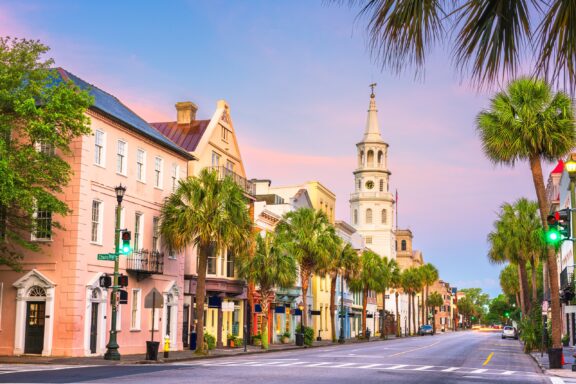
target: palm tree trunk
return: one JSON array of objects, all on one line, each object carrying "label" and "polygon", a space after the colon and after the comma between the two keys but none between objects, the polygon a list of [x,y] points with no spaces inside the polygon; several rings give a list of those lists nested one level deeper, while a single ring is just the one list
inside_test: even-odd
[{"label": "palm tree trunk", "polygon": [[519,307],[520,307],[520,298],[519,300],[520,294],[517,292],[515,295],[516,306]]},{"label": "palm tree trunk", "polygon": [[[556,252],[553,246],[548,246],[548,256],[546,261],[548,270],[550,289],[552,332],[552,348],[562,348],[561,337],[562,327],[561,310],[559,294],[559,288]],[[538,156],[530,156],[530,167],[532,172],[533,180],[537,196],[542,223],[544,230],[548,230],[547,217],[549,213],[549,208],[546,195],[542,170],[540,159]]]},{"label": "palm tree trunk", "polygon": [[[336,343],[336,334],[335,319],[336,307],[335,298],[336,290],[337,274],[331,274],[330,298],[330,307],[331,329],[331,333],[332,341]],[[340,299],[343,300],[343,298]]]},{"label": "palm tree trunk", "polygon": [[386,288],[384,288],[382,294],[382,301],[383,305],[382,312],[382,321],[381,338],[386,338]]},{"label": "palm tree trunk", "polygon": [[396,319],[396,336],[399,337],[401,336],[400,315],[399,312],[399,294],[397,290],[395,293],[395,299]]},{"label": "palm tree trunk", "polygon": [[433,333],[436,333],[436,312],[435,308],[437,307],[433,307],[432,309],[433,313]]},{"label": "palm tree trunk", "polygon": [[[307,304],[307,293],[309,285],[310,271],[306,268],[301,268],[301,282],[302,298],[303,308],[301,316],[302,316],[302,323],[304,327],[308,327]],[[305,332],[302,329],[301,332]]]},{"label": "palm tree trunk", "polygon": [[408,335],[411,335],[411,311],[412,308],[411,303],[411,296],[408,292],[407,297],[408,295],[408,327],[407,332],[408,330]]},{"label": "palm tree trunk", "polygon": [[519,261],[517,264],[520,295],[520,302],[522,315],[525,316],[528,312],[528,296],[527,289],[528,291],[527,282],[525,262]]},{"label": "palm tree trunk", "polygon": [[366,326],[367,328],[366,319],[367,304],[368,292],[368,288],[364,288],[363,293],[362,313],[362,333],[364,336],[365,339],[366,337]]},{"label": "palm tree trunk", "polygon": [[537,258],[533,255],[532,254],[531,261],[532,271],[531,275],[532,287],[532,303],[533,305],[537,305],[538,298],[537,295]]},{"label": "palm tree trunk", "polygon": [[261,345],[261,349],[268,349],[269,340],[268,331],[268,321],[269,321],[268,317],[269,311],[268,298],[269,292],[261,292],[260,302],[262,313],[262,322]]},{"label": "palm tree trunk", "polygon": [[427,318],[428,312],[428,306],[429,290],[429,286],[430,285],[426,284],[425,289],[425,300],[423,303],[422,323],[422,324],[426,324],[428,320]]},{"label": "palm tree trunk", "polygon": [[196,325],[197,343],[196,354],[205,354],[204,345],[204,305],[206,297],[205,286],[206,288],[207,258],[210,247],[208,243],[205,245],[200,245],[198,252],[199,261],[198,263],[196,295],[196,311],[197,327]]},{"label": "palm tree trunk", "polygon": [[415,301],[416,295],[415,291],[412,295],[412,299],[413,313],[412,311],[413,318],[413,322],[414,328],[413,326],[413,331],[415,334],[417,330],[416,315],[416,308]]}]

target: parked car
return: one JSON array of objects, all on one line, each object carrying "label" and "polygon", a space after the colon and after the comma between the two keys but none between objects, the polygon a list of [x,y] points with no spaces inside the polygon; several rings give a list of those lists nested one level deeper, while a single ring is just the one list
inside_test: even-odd
[{"label": "parked car", "polygon": [[418,334],[422,336],[427,335],[434,335],[434,330],[432,326],[427,324],[419,327]]},{"label": "parked car", "polygon": [[514,327],[510,326],[505,326],[502,331],[502,339],[509,338],[518,339],[518,333],[516,329]]}]

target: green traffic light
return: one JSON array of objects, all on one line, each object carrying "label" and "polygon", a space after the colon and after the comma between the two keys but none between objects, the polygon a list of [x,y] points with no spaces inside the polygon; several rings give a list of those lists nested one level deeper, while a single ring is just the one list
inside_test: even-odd
[{"label": "green traffic light", "polygon": [[560,239],[560,233],[555,229],[549,229],[546,233],[546,241],[549,243],[557,243]]},{"label": "green traffic light", "polygon": [[123,245],[121,249],[121,253],[124,254],[129,254],[131,251],[131,247],[128,245]]}]

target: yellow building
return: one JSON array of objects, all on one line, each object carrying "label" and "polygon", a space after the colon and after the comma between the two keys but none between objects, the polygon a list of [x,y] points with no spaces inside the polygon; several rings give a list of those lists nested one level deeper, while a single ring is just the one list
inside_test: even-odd
[{"label": "yellow building", "polygon": [[[220,177],[231,176],[244,191],[249,200],[253,202],[254,188],[252,183],[247,180],[228,105],[224,100],[219,100],[211,118],[207,120],[196,120],[197,106],[191,102],[176,102],[177,121],[151,123],[158,131],[195,156],[197,160],[188,163],[188,175],[197,176],[205,167],[215,170]],[[208,257],[206,284],[206,297],[204,323],[205,331],[216,337],[218,346],[224,346],[228,334],[243,337],[243,331],[246,291],[243,280],[237,279],[233,254],[224,250],[218,254],[214,254]],[[189,249],[184,266],[185,279],[184,332],[193,331],[198,326],[194,321],[197,272],[197,260],[196,249]]]},{"label": "yellow building", "polygon": [[[331,339],[332,326],[330,315],[330,288],[331,280],[329,276],[319,276],[315,275],[312,277],[311,292],[313,298],[311,306],[312,320],[311,325],[314,329],[315,337],[319,336],[323,339]],[[336,195],[326,187],[317,181],[309,181],[302,185],[283,187],[270,187],[270,193],[274,193],[288,200],[303,188],[307,191],[313,208],[325,212],[328,217],[330,223],[334,224],[335,218]]]}]

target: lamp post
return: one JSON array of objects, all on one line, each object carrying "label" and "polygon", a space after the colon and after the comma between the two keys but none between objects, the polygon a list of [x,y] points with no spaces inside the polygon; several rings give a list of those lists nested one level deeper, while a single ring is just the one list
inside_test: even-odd
[{"label": "lamp post", "polygon": [[299,346],[303,346],[304,344],[304,329],[303,325],[304,307],[303,303],[299,303],[298,307],[300,311],[300,332],[296,334],[296,345]]},{"label": "lamp post", "polygon": [[344,316],[344,306],[343,299],[344,301],[343,295],[344,291],[343,276],[344,275],[340,274],[340,306],[340,312],[339,316],[340,320],[340,331],[339,338],[338,342],[341,344],[345,343],[344,330],[345,319]]},{"label": "lamp post", "polygon": [[[576,163],[575,154],[570,154],[569,159],[565,163],[565,168],[568,174],[570,179],[569,188],[570,192],[571,210],[571,237],[573,250],[574,251],[576,243],[575,236],[576,238],[576,195],[575,191],[576,177]],[[573,265],[576,265],[576,256],[573,252]],[[572,364],[572,371],[576,371],[576,364]],[[573,341],[575,338],[573,332],[572,337]]]},{"label": "lamp post", "polygon": [[119,346],[117,342],[117,333],[116,329],[117,313],[117,307],[118,303],[117,296],[119,285],[118,287],[120,243],[120,227],[121,205],[126,189],[126,187],[121,184],[115,188],[115,191],[117,200],[115,234],[115,249],[114,274],[111,299],[112,311],[111,325],[110,332],[109,341],[107,345],[107,350],[104,356],[104,359],[109,360],[120,360],[120,354],[118,351]]}]

